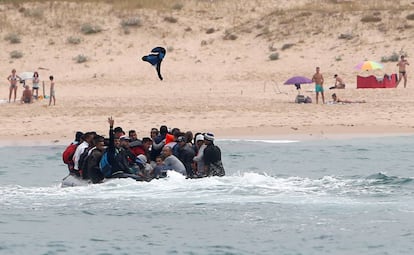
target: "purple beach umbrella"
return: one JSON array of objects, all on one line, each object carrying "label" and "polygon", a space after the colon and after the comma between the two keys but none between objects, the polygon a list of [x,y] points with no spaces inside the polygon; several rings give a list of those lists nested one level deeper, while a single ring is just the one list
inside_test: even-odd
[{"label": "purple beach umbrella", "polygon": [[310,79],[302,76],[295,76],[290,78],[283,84],[288,85],[305,84],[313,83],[314,82]]}]

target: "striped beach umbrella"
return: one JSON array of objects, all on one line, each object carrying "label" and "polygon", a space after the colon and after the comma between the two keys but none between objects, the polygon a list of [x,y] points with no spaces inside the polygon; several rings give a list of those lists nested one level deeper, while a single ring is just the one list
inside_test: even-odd
[{"label": "striped beach umbrella", "polygon": [[368,61],[370,60],[362,62],[355,66],[355,69],[362,70],[372,70],[383,69],[383,65],[380,63],[373,61]]}]

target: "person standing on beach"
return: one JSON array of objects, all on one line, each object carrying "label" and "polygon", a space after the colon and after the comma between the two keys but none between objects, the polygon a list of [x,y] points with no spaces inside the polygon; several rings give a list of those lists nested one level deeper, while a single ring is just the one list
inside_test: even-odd
[{"label": "person standing on beach", "polygon": [[21,79],[17,74],[16,76],[16,71],[14,68],[12,71],[12,74],[9,75],[7,79],[10,83],[9,94],[9,98],[8,102],[10,103],[11,101],[11,97],[13,90],[14,92],[14,102],[16,101],[17,85],[17,79],[21,80]]},{"label": "person standing on beach", "polygon": [[402,78],[404,78],[404,88],[406,88],[407,80],[406,66],[409,65],[408,61],[407,61],[403,55],[402,54],[401,59],[397,64],[397,65],[399,68],[399,78],[396,86],[397,88]]},{"label": "person standing on beach", "polygon": [[321,93],[323,105],[325,102],[324,95],[324,91],[323,86],[324,80],[323,76],[320,72],[320,67],[316,67],[316,72],[313,76],[312,81],[315,82],[316,101],[316,104],[318,104],[318,102],[319,93]]},{"label": "person standing on beach", "polygon": [[51,104],[53,98],[53,103],[55,106],[55,88],[54,77],[52,76],[49,77],[51,83],[50,86],[50,92],[49,107]]},{"label": "person standing on beach", "polygon": [[[39,76],[38,72],[34,72],[32,82],[33,83],[32,88],[32,93],[35,99],[38,99],[39,81],[40,83]],[[34,93],[35,91],[36,93],[36,94]]]}]

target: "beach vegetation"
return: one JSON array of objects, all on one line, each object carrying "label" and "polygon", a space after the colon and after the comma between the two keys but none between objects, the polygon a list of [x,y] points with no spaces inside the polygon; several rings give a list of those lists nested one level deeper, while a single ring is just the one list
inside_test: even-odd
[{"label": "beach vegetation", "polygon": [[88,57],[82,54],[77,55],[75,58],[74,56],[74,61],[77,63],[83,63],[88,61]]},{"label": "beach vegetation", "polygon": [[178,19],[174,17],[170,16],[168,16],[164,18],[164,21],[171,23],[177,23],[178,21]]},{"label": "beach vegetation", "polygon": [[82,39],[79,37],[73,36],[69,36],[66,41],[67,41],[67,43],[76,45],[81,43]]},{"label": "beach vegetation", "polygon": [[382,20],[381,17],[370,15],[366,15],[368,16],[365,16],[361,18],[361,22],[368,23],[373,23],[380,22]]},{"label": "beach vegetation", "polygon": [[398,62],[400,57],[400,53],[399,55],[398,53],[394,51],[390,56],[385,56],[381,57],[381,62]]},{"label": "beach vegetation", "polygon": [[409,20],[414,20],[414,13],[412,14],[410,14],[406,16],[406,19]]},{"label": "beach vegetation", "polygon": [[234,34],[227,30],[226,29],[225,34],[223,38],[225,40],[236,40],[238,38],[237,35]]},{"label": "beach vegetation", "polygon": [[141,27],[142,25],[141,19],[138,17],[131,17],[124,19],[121,21],[121,25],[123,28],[130,27]]},{"label": "beach vegetation", "polygon": [[23,11],[23,15],[26,17],[34,18],[36,19],[40,19],[44,17],[44,10],[41,8],[32,8],[28,9],[24,8]]},{"label": "beach vegetation", "polygon": [[269,59],[272,61],[280,59],[279,58],[279,53],[275,52],[276,53],[273,53],[269,55]]},{"label": "beach vegetation", "polygon": [[5,40],[11,42],[9,43],[16,44],[21,42],[21,40],[20,35],[16,33],[11,33],[7,34],[4,38]]},{"label": "beach vegetation", "polygon": [[297,16],[302,17],[307,17],[312,16],[312,12],[306,11],[304,12],[302,12]]},{"label": "beach vegetation", "polygon": [[89,23],[85,23],[81,25],[81,32],[86,35],[91,34],[93,34],[98,33],[102,31],[102,28],[98,25],[93,25]]},{"label": "beach vegetation", "polygon": [[184,6],[182,3],[175,3],[174,5],[173,3],[172,9],[175,10],[182,10]]},{"label": "beach vegetation", "polygon": [[206,34],[211,34],[215,32],[216,30],[214,28],[210,28],[206,30]]},{"label": "beach vegetation", "polygon": [[23,53],[19,51],[15,50],[11,52],[10,53],[10,57],[14,59],[18,59],[23,57]]},{"label": "beach vegetation", "polygon": [[288,44],[284,44],[281,49],[281,50],[285,50],[290,48],[294,46],[296,44],[292,43],[286,43]]},{"label": "beach vegetation", "polygon": [[338,39],[349,40],[353,39],[354,37],[355,36],[351,33],[343,33],[339,35],[338,38]]}]

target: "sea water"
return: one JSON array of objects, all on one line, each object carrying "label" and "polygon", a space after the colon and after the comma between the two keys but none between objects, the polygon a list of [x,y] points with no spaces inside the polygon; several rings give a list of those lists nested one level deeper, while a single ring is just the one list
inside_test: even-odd
[{"label": "sea water", "polygon": [[198,179],[187,179],[171,171],[168,178],[146,182],[138,182],[127,179],[114,180],[103,184],[80,187],[60,188],[60,181],[67,171],[60,157],[65,146],[31,147],[0,147],[0,254],[296,254],[414,254],[414,146],[414,136],[302,141],[248,140],[218,140],[217,144],[221,149],[227,176]]}]

